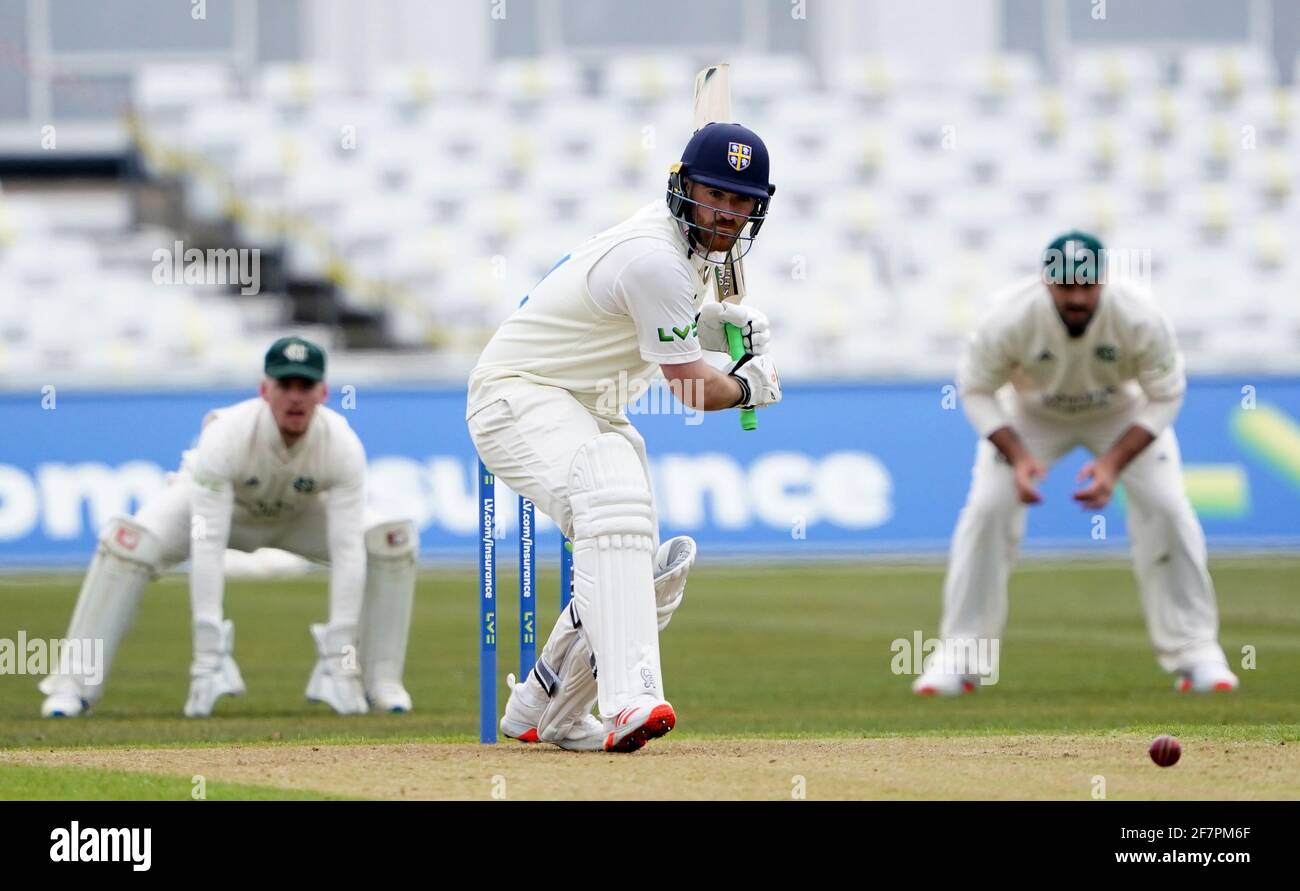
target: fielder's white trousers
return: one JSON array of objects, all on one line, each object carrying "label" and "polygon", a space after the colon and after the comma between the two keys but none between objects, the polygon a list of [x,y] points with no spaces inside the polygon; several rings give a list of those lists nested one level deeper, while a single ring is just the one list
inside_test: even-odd
[{"label": "fielder's white trousers", "polygon": [[[500,398],[487,404],[468,419],[468,428],[480,459],[512,491],[529,499],[559,527],[567,538],[573,539],[573,522],[569,488],[569,472],[579,449],[598,435],[612,432],[621,435],[632,445],[645,471],[647,480],[652,480],[643,437],[625,417],[611,419],[592,414],[565,389],[523,381],[500,385]],[[658,547],[658,525],[656,512],[654,546]]]},{"label": "fielder's white trousers", "polygon": [[[1149,635],[1162,668],[1173,673],[1197,662],[1227,662],[1218,643],[1218,617],[1214,590],[1207,568],[1204,534],[1184,491],[1179,444],[1171,426],[1162,433],[1126,467],[1119,479],[1125,492],[1131,552]],[[1026,523],[1026,506],[1019,502],[1010,465],[986,438],[978,443],[969,493],[952,538],[940,634],[943,639],[1000,639],[1007,617],[1007,585]],[[1010,423],[1031,453],[1047,468],[1078,445],[1098,456],[1105,453],[1134,421],[1131,412],[1065,424],[1015,410]]]},{"label": "fielder's white trousers", "polygon": [[[277,548],[319,563],[329,563],[328,521],[324,501],[320,497],[307,501],[304,508],[291,516],[269,521],[241,521],[236,513],[231,522],[228,547],[236,551],[252,552],[262,548]],[[194,484],[187,473],[180,472],[173,475],[167,487],[144,502],[134,516],[133,520],[148,529],[160,542],[162,556],[158,570],[164,570],[188,558],[191,544],[191,489]],[[368,528],[382,521],[382,516],[367,507],[364,527]]]}]

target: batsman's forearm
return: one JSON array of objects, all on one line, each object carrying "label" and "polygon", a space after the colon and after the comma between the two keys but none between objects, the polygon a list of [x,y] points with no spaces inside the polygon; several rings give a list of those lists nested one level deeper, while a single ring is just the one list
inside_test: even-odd
[{"label": "batsman's forearm", "polygon": [[667,384],[676,398],[692,408],[704,411],[716,411],[735,407],[742,396],[742,388],[738,380],[732,376],[703,364],[698,377],[670,379]]},{"label": "batsman's forearm", "polygon": [[1127,465],[1156,439],[1145,427],[1135,424],[1127,429],[1101,459],[1110,465],[1117,474],[1123,471]]},{"label": "batsman's forearm", "polygon": [[1013,466],[1023,459],[1029,457],[1029,453],[1017,433],[1010,426],[1003,426],[994,431],[988,436],[989,440]]}]

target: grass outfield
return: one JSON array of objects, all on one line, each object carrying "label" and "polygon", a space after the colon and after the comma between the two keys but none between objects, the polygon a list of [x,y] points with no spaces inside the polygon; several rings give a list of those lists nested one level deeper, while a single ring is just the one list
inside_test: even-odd
[{"label": "grass outfield", "polygon": [[194,799],[196,790],[201,790],[202,800],[332,800],[342,797],[294,787],[289,782],[280,786],[265,786],[205,780],[201,787],[194,784],[193,777],[177,771],[163,773],[143,772],[137,769],[109,769],[79,766],[45,766],[37,764],[10,763],[0,765],[0,800],[75,800],[79,801],[164,800]]},{"label": "grass outfield", "polygon": [[[693,574],[685,603],[663,638],[663,665],[679,723],[664,751],[690,757],[700,742],[790,740],[911,736],[1029,739],[1062,734],[1111,758],[1110,743],[1122,738],[1143,759],[1141,740],[1162,732],[1245,753],[1256,744],[1295,747],[1300,740],[1300,607],[1300,562],[1286,558],[1216,561],[1211,568],[1219,590],[1223,645],[1244,683],[1237,695],[1178,696],[1151,656],[1131,572],[1125,563],[1027,564],[1012,579],[1011,619],[1003,643],[1000,683],[958,700],[920,699],[909,694],[910,678],[891,673],[892,640],[936,633],[942,568],[843,564],[700,568]],[[228,586],[227,613],[236,623],[236,654],[249,690],[243,698],[222,700],[213,720],[187,720],[179,714],[186,695],[189,646],[186,586],[183,577],[169,577],[149,588],[134,632],[122,648],[106,697],[89,720],[40,720],[36,677],[0,675],[0,748],[40,750],[47,770],[50,750],[148,746],[171,749],[239,743],[288,752],[290,744],[471,743],[477,735],[476,576],[469,572],[440,571],[421,575],[406,676],[417,709],[412,715],[341,718],[301,696],[315,657],[306,625],[325,619],[325,575],[275,582],[236,581]],[[0,638],[55,638],[63,633],[80,580],[72,575],[0,579]],[[0,797],[19,797],[42,782],[40,775],[12,774],[38,766],[0,752]],[[514,602],[504,600],[499,628],[501,684],[517,658]],[[554,573],[542,573],[543,638],[558,607]],[[50,774],[50,797],[75,791],[77,773]],[[316,784],[297,787],[332,794],[366,794],[364,789]],[[91,759],[83,769],[130,770],[134,765]],[[232,766],[229,781],[258,785],[257,775]],[[108,787],[126,797],[173,797],[124,787]],[[1254,647],[1257,669],[1238,667],[1244,646]],[[517,590],[510,574],[501,574],[502,594]],[[1300,795],[1300,790],[1274,786],[1275,794]],[[270,766],[267,786],[281,786]],[[995,763],[999,752],[979,743]],[[159,760],[160,772],[180,770]],[[483,760],[468,746],[468,761]]]}]

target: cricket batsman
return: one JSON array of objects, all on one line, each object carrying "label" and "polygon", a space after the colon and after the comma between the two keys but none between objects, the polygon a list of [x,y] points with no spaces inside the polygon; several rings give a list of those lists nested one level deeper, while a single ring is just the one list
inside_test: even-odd
[{"label": "cricket batsman", "polygon": [[190,717],[210,716],[218,697],[246,692],[233,656],[234,624],[223,616],[224,556],[227,548],[248,552],[275,547],[330,566],[329,623],[310,626],[319,658],[306,688],[307,699],[326,703],[341,714],[410,711],[411,701],[402,680],[415,581],[416,529],[411,521],[381,522],[365,505],[366,460],[362,443],[343,417],[326,406],[325,355],[319,346],[295,336],[278,339],[266,353],[260,396],[208,413],[195,449],[187,451],[166,489],[144,503],[134,517],[118,517],[108,523],[84,580],[66,637],[71,640],[103,640],[103,667],[93,675],[64,666],[41,683],[44,716],[76,716],[100,700],[114,654],[132,624],[147,581],[189,557],[193,645],[190,690],[183,712]]},{"label": "cricket batsman", "polygon": [[[624,413],[629,391],[636,392],[661,370],[677,397],[697,411],[768,406],[781,400],[778,374],[768,353],[769,325],[765,315],[750,307],[719,303],[715,271],[734,247],[747,251],[762,225],[772,193],[767,149],[757,134],[735,123],[711,123],[695,132],[670,176],[666,200],[649,203],[628,220],[595,236],[568,254],[535,286],[487,344],[468,382],[467,423],[479,456],[494,475],[553,519],[573,544],[573,598],[552,632],[532,672],[513,688],[500,725],[505,736],[578,750],[633,751],[671,730],[677,718],[664,693],[657,637],[682,599],[697,546],[685,535],[660,544],[645,443]],[[725,322],[740,327],[746,352],[734,362],[726,354]]]},{"label": "cricket batsman", "polygon": [[1053,240],[1045,252],[1042,273],[1009,288],[975,332],[958,370],[957,385],[966,415],[980,437],[968,497],[955,529],[944,591],[941,644],[912,688],[920,695],[958,695],[997,667],[973,664],[971,642],[1000,639],[1007,617],[1007,583],[1025,523],[1025,507],[1042,501],[1035,484],[1058,459],[1079,445],[1095,457],[1081,469],[1074,501],[1093,512],[1105,509],[1117,484],[1124,483],[1134,566],[1149,634],[1160,666],[1175,675],[1177,691],[1230,691],[1239,685],[1219,644],[1216,599],[1209,572],[1203,532],[1184,491],[1179,445],[1172,426],[1186,391],[1184,364],[1169,320],[1146,293],[1127,281],[1106,281],[1106,253],[1096,236],[1074,230]]}]

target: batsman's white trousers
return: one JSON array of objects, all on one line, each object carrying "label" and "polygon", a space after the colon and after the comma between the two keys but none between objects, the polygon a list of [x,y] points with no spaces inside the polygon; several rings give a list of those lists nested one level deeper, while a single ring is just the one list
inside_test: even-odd
[{"label": "batsman's white trousers", "polygon": [[[1128,465],[1119,478],[1125,493],[1132,557],[1148,630],[1160,666],[1173,673],[1199,662],[1227,662],[1218,643],[1218,617],[1214,590],[1208,571],[1204,534],[1185,493],[1177,437],[1170,426]],[[960,514],[951,545],[940,634],[943,639],[995,639],[1001,636],[1007,617],[1008,580],[1025,527],[1026,507],[1018,501],[1012,469],[991,442],[984,438],[978,444],[967,501]],[[1013,408],[1010,424],[1031,453],[1047,468],[1078,445],[1097,455],[1104,454],[1134,421],[1131,413],[1063,424]]]},{"label": "batsman's white trousers", "polygon": [[[645,470],[647,480],[652,482],[644,440],[627,418],[613,419],[593,415],[565,389],[522,381],[500,385],[500,398],[487,404],[468,419],[468,428],[480,458],[491,471],[514,492],[532,500],[537,508],[551,518],[569,539],[573,539],[573,520],[568,479],[578,450],[598,435],[617,432],[631,444]],[[653,522],[655,550],[659,544],[657,511]]]},{"label": "batsman's white trousers", "polygon": [[[660,542],[644,440],[625,417],[610,419],[592,414],[564,389],[522,381],[502,385],[497,398],[468,418],[469,431],[484,465],[515,492],[533,501],[573,542],[573,603],[581,617],[584,636],[595,659],[599,712],[607,722],[641,699],[663,700],[652,562]],[[564,614],[550,637],[563,632]],[[612,529],[615,534],[595,534],[592,529]]]}]

